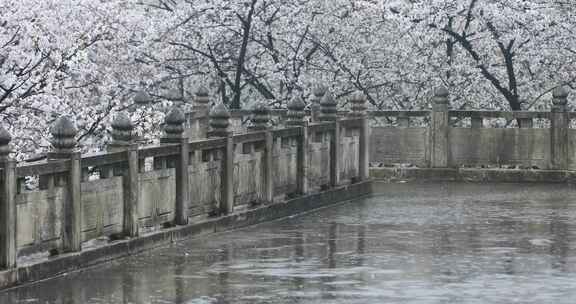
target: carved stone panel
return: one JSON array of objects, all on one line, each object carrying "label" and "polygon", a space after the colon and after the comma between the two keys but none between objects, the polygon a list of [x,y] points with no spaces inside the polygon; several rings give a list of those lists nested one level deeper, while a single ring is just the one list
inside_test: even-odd
[{"label": "carved stone panel", "polygon": [[328,185],[330,182],[330,134],[326,133],[314,134],[315,138],[311,139],[309,154],[309,167],[308,176],[310,191],[319,190],[324,185]]},{"label": "carved stone panel", "polygon": [[295,192],[296,190],[296,163],[297,153],[296,138],[280,138],[276,140],[274,147],[273,162],[274,196],[280,196]]},{"label": "carved stone panel", "polygon": [[347,136],[343,137],[341,140],[341,150],[342,152],[339,161],[340,159],[341,180],[349,180],[353,178],[358,176],[359,172],[359,134],[360,130],[356,129],[347,129],[346,132]]},{"label": "carved stone panel", "polygon": [[[34,247],[58,247],[61,241],[62,231],[62,207],[66,198],[66,193],[65,189],[61,187],[54,188],[56,189],[22,193],[16,196],[17,212],[18,216],[17,223],[17,232],[18,248],[21,249],[28,246],[28,251],[34,251]],[[49,243],[52,245],[45,245]]]},{"label": "carved stone panel", "polygon": [[84,241],[104,235],[108,235],[121,232],[123,223],[123,192],[122,177],[111,177],[113,178],[104,179],[82,183],[82,229]]},{"label": "carved stone panel", "polygon": [[576,170],[576,129],[569,129],[568,132],[568,155],[567,159],[568,167],[569,170]]},{"label": "carved stone panel", "polygon": [[175,169],[164,169],[147,172],[140,174],[140,193],[138,211],[141,225],[145,227],[150,227],[167,222],[171,222],[174,218],[174,212],[176,197]]},{"label": "carved stone panel", "polygon": [[202,160],[202,151],[195,151],[195,155],[189,170],[190,177],[189,182],[190,199],[191,201],[189,212],[190,217],[201,216],[206,216],[215,211],[221,201],[221,180],[222,168],[221,161],[216,159],[216,155],[218,151],[211,151],[208,155],[208,159]]},{"label": "carved stone panel", "polygon": [[423,167],[427,166],[428,133],[428,129],[424,128],[390,128],[378,127],[373,129],[370,138],[371,142],[370,147],[370,161],[373,162],[388,164],[403,163],[408,163]]},{"label": "carved stone panel", "polygon": [[234,167],[234,176],[233,180],[234,198],[235,206],[239,206],[263,200],[263,193],[262,180],[263,176],[262,171],[262,152],[254,152],[250,153],[237,153],[234,157],[235,162]]},{"label": "carved stone panel", "polygon": [[550,129],[531,129],[505,128],[479,129],[455,128],[450,130],[451,163],[453,166],[464,165],[518,165],[528,167],[536,167],[541,169],[545,169],[549,168],[551,155],[550,150]]}]

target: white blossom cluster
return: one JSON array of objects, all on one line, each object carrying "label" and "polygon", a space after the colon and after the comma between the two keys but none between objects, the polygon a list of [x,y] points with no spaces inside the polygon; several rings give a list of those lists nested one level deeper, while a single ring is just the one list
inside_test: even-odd
[{"label": "white blossom cluster", "polygon": [[[356,90],[363,91],[374,109],[424,109],[429,107],[431,92],[440,85],[450,88],[453,108],[513,110],[548,110],[550,92],[559,85],[575,86],[576,76],[576,2],[564,0],[191,0],[0,0],[0,122],[14,137],[13,143],[20,158],[49,150],[49,126],[60,115],[70,115],[80,129],[79,140],[85,151],[102,149],[107,140],[110,121],[119,110],[130,114],[142,138],[156,138],[166,110],[176,102],[190,104],[198,87],[208,86],[213,102],[225,102],[231,107],[245,107],[264,100],[274,107],[282,107],[294,96],[309,97],[313,88],[319,85],[327,85],[346,107],[346,98]],[[146,91],[153,101],[147,106],[135,106],[132,99],[138,91]]]}]

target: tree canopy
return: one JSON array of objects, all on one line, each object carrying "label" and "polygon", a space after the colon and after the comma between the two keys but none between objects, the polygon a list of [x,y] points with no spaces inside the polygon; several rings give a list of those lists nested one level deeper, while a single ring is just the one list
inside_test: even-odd
[{"label": "tree canopy", "polygon": [[[48,126],[60,115],[70,115],[80,128],[80,139],[85,149],[99,149],[106,140],[110,119],[119,111],[129,112],[144,137],[155,133],[167,107],[176,102],[189,103],[199,86],[207,86],[214,102],[223,102],[236,109],[261,101],[281,109],[294,96],[308,97],[315,86],[326,84],[343,103],[352,92],[361,90],[375,109],[419,109],[429,107],[429,98],[435,87],[442,85],[450,88],[455,108],[522,110],[541,109],[548,107],[546,95],[559,85],[574,87],[576,78],[575,64],[576,54],[576,3],[565,0],[255,0],[4,0],[0,4],[0,119],[12,134],[22,157],[47,150]],[[146,92],[155,103],[143,108],[133,105],[133,98],[139,92]]]}]

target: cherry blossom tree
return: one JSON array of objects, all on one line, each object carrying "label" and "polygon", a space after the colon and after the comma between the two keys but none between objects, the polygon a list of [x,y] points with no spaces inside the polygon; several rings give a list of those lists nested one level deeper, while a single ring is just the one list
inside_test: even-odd
[{"label": "cherry blossom tree", "polygon": [[[564,0],[304,0],[285,1],[275,0],[4,0],[0,4],[0,119],[15,137],[15,143],[22,156],[38,153],[48,148],[48,126],[60,115],[72,116],[81,131],[79,139],[85,150],[100,150],[106,141],[110,120],[119,111],[129,112],[141,135],[149,139],[159,132],[164,112],[176,102],[187,110],[196,89],[203,84],[210,89],[214,102],[222,101],[234,108],[245,107],[262,100],[281,109],[295,94],[309,98],[313,87],[326,84],[345,105],[347,96],[357,90],[364,92],[374,109],[420,109],[430,107],[429,98],[436,87],[442,84],[450,89],[454,107],[515,110],[547,109],[549,92],[559,85],[576,86],[575,3]],[[151,101],[144,107],[132,104],[137,91]]]}]

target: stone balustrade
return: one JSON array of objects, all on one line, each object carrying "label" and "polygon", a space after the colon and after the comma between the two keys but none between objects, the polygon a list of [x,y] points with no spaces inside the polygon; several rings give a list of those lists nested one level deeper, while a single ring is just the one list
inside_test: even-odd
[{"label": "stone balustrade", "polygon": [[[225,105],[217,104],[208,112],[209,101],[207,89],[200,89],[195,99],[207,116],[202,137],[189,138],[187,115],[175,106],[165,117],[164,129],[159,145],[138,146],[134,132],[136,126],[124,112],[116,114],[112,122],[111,142],[105,152],[81,155],[78,149],[76,126],[68,117],[58,118],[51,129],[53,147],[46,160],[16,164],[10,156],[10,134],[0,126],[0,162],[1,174],[0,195],[0,272],[18,269],[18,257],[44,253],[52,256],[83,251],[85,243],[105,239],[109,241],[137,238],[145,234],[177,226],[186,226],[307,195],[368,179],[368,129],[365,116],[358,113],[347,118],[334,119],[336,106],[334,99],[321,104],[328,108],[321,112],[326,121],[310,122],[305,120],[305,103],[299,98],[295,98],[289,107],[290,112],[287,124],[275,125],[270,122],[271,111],[266,104],[257,104],[250,113],[249,129],[233,132],[231,128],[231,115]],[[138,103],[145,104],[151,99],[144,91],[137,95]],[[38,180],[38,187],[29,187],[27,182]]]}]

